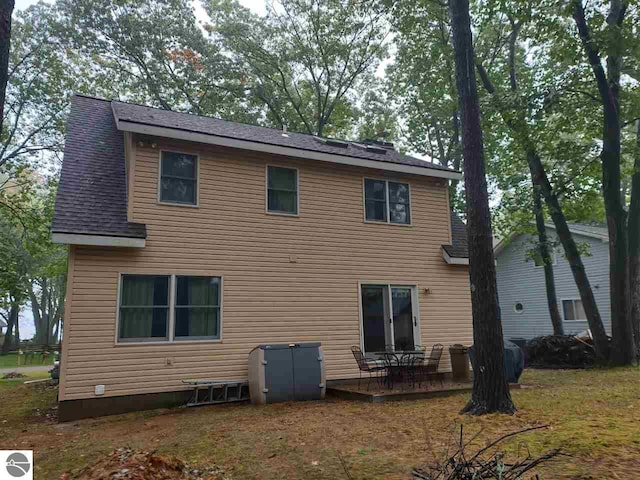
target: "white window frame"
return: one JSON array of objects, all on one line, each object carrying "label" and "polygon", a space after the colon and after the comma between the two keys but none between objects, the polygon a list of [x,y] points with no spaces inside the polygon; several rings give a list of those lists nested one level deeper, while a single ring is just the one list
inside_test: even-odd
[{"label": "white window frame", "polygon": [[[171,291],[172,285],[172,275],[165,273],[120,273],[118,281],[116,320],[116,343],[125,344],[147,344],[151,343],[155,344],[166,343],[170,341],[171,337],[171,333],[170,329],[171,325],[172,295]],[[123,282],[123,276],[137,276],[160,277],[168,277],[168,296],[167,300],[168,304],[167,321],[167,335],[166,339],[155,339],[159,337],[147,337],[128,339],[119,339],[121,301]]]},{"label": "white window frame", "polygon": [[[224,280],[223,276],[209,273],[171,273],[127,272],[120,272],[119,274],[117,287],[115,344],[119,346],[134,345],[155,345],[201,343],[222,343],[223,339],[223,300]],[[152,336],[149,340],[142,339],[136,339],[128,340],[119,338],[120,318],[120,304],[123,276],[128,275],[151,276],[169,276],[169,301],[168,324],[168,338],[164,340],[154,340]],[[179,339],[175,339],[175,307],[177,283],[176,276],[195,277],[216,277],[220,279],[219,286],[219,334],[217,338],[209,337],[198,337]]]},{"label": "white window frame", "polygon": [[[413,225],[413,217],[412,192],[411,183],[407,181],[394,179],[390,179],[371,177],[363,177],[362,184],[363,206],[363,217],[364,223],[394,225],[404,227],[409,227]],[[366,180],[377,181],[385,182],[386,217],[386,221],[376,220],[371,220],[367,219],[366,210]],[[409,211],[410,223],[403,223],[391,222],[389,194],[389,182],[396,183],[405,184],[408,186],[409,198]]]},{"label": "white window frame", "polygon": [[[158,162],[157,191],[157,203],[161,205],[194,208],[199,208],[200,177],[200,154],[195,152],[167,149],[160,149],[159,152]],[[162,162],[162,157],[164,152],[181,154],[195,156],[196,160],[195,193],[195,204],[166,201],[161,199],[161,194]]]},{"label": "white window frame", "polygon": [[[265,213],[269,215],[274,215],[292,217],[300,217],[300,172],[299,168],[285,165],[273,164],[265,164]],[[295,170],[296,174],[296,209],[297,213],[293,213],[274,211],[269,210],[268,194],[269,192],[269,167],[288,169],[291,170]]]},{"label": "white window frame", "polygon": [[[556,266],[557,264],[557,250],[554,246],[552,249],[553,259],[552,266]],[[540,269],[542,268],[543,269],[544,268],[544,264],[540,265],[536,265],[535,258],[534,256],[533,260],[534,268]]]},{"label": "white window frame", "polygon": [[[385,312],[385,322],[390,320],[387,314],[393,315],[392,307],[392,288],[409,288],[412,292],[412,307],[414,319],[414,345],[422,345],[421,332],[420,312],[419,305],[419,290],[417,282],[392,282],[387,280],[379,281],[358,281],[358,288],[359,330],[361,351],[365,354],[374,352],[366,352],[364,342],[364,332],[362,302],[362,288],[368,286],[377,286],[386,287],[388,307],[391,312]],[[392,344],[395,344],[394,331],[393,323],[391,318],[391,326],[390,328]]]},{"label": "white window frame", "polygon": [[[570,320],[565,318],[564,303],[566,301],[571,301],[573,302],[578,301],[582,301],[581,298],[561,298],[560,301],[560,308],[562,312],[562,316],[563,322],[587,322],[586,313],[585,311],[585,317],[584,319],[580,319]],[[574,313],[575,311],[575,302],[574,304]],[[584,311],[584,307],[583,305],[583,309]]]}]

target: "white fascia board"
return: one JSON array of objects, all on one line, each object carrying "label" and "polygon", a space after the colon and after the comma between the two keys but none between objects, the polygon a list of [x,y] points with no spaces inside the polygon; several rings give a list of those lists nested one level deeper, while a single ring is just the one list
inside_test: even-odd
[{"label": "white fascia board", "polygon": [[112,236],[93,235],[85,234],[52,233],[52,239],[53,243],[65,244],[98,246],[113,247],[141,248],[145,247],[146,240],[142,238],[118,237]]},{"label": "white fascia board", "polygon": [[118,130],[160,137],[170,138],[247,150],[328,162],[410,174],[433,177],[459,180],[463,178],[461,173],[393,163],[363,159],[340,155],[306,150],[295,148],[229,138],[225,137],[164,127],[155,126],[120,120],[116,116],[116,125]]},{"label": "white fascia board", "polygon": [[508,236],[499,241],[494,248],[494,256],[495,256],[499,255],[510,242],[516,238],[519,234],[512,234]]},{"label": "white fascia board", "polygon": [[458,257],[452,257],[448,254],[444,248],[442,249],[443,253],[443,257],[445,261],[447,264],[458,265],[469,265],[469,260],[468,258]]},{"label": "white fascia board", "polygon": [[[599,239],[604,243],[608,243],[609,239],[608,234],[605,235],[592,232],[589,232],[573,228],[569,224],[569,229],[572,234],[579,235],[591,238]],[[545,226],[554,230],[556,230],[555,224],[551,223],[547,223]]]},{"label": "white fascia board", "polygon": [[[574,229],[569,226],[569,229],[572,234],[577,235],[583,236],[600,240],[604,243],[608,243],[609,240],[608,235],[603,235],[595,233],[578,230]],[[499,255],[503,251],[505,247],[522,234],[516,233],[508,236],[502,239],[494,248],[494,255]],[[544,226],[551,229],[555,231],[557,229],[553,223],[548,223]]]}]

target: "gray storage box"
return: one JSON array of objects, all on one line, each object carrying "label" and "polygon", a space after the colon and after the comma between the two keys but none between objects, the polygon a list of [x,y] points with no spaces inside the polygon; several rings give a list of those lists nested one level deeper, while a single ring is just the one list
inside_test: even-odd
[{"label": "gray storage box", "polygon": [[250,353],[248,370],[250,398],[253,404],[261,404],[297,400],[315,400],[324,398],[326,389],[324,361],[322,349],[320,342],[312,343],[268,344],[256,346]]}]

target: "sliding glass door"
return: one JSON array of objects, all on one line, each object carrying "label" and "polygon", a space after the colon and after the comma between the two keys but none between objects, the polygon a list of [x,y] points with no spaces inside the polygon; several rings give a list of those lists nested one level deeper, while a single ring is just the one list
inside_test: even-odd
[{"label": "sliding glass door", "polygon": [[412,298],[414,289],[402,287],[391,287],[392,310],[393,314],[392,320],[393,330],[393,343],[395,350],[414,350],[416,343],[414,333],[414,323],[417,327],[417,319],[414,314]]},{"label": "sliding glass door", "polygon": [[391,334],[390,329],[386,327],[389,322],[388,305],[388,295],[386,286],[372,285],[363,285],[361,288],[362,313],[364,348],[364,352],[384,351],[386,345],[391,344]]},{"label": "sliding glass door", "polygon": [[416,297],[415,286],[379,285],[362,284],[361,288],[362,330],[364,351],[369,353],[383,351],[389,348],[396,350],[413,350],[416,344],[419,344],[419,336],[417,312],[415,307]]}]

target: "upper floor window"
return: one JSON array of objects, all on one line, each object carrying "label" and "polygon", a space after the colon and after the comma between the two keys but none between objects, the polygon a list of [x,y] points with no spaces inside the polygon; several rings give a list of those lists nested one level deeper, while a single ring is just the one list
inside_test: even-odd
[{"label": "upper floor window", "polygon": [[290,215],[298,215],[298,170],[294,168],[288,168],[272,166],[267,166],[267,208],[268,212]]},{"label": "upper floor window", "polygon": [[159,275],[132,275],[126,274],[121,277],[118,313],[118,341],[129,342],[217,339],[221,338],[221,277],[203,276]]},{"label": "upper floor window", "polygon": [[586,314],[583,307],[582,301],[579,299],[570,299],[568,300],[562,300],[562,305],[564,316],[564,321],[582,321],[586,320]]},{"label": "upper floor window", "polygon": [[189,205],[197,205],[197,163],[198,157],[195,155],[175,152],[161,151],[160,186],[159,196],[160,202]]},{"label": "upper floor window", "polygon": [[409,184],[383,180],[365,179],[364,191],[365,197],[365,220],[372,221],[400,224],[411,224],[410,199],[410,191]]}]

